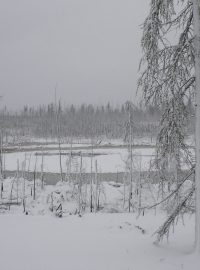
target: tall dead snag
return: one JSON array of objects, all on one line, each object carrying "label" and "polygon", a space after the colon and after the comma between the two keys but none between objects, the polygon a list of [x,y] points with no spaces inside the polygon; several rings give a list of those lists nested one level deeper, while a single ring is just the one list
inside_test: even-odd
[{"label": "tall dead snag", "polygon": [[128,143],[128,152],[129,154],[127,164],[128,162],[129,174],[129,187],[128,206],[128,210],[130,213],[132,205],[133,189],[133,142],[133,131],[134,127],[133,114],[133,110],[134,106],[131,102],[127,102],[126,104],[126,108],[128,116],[128,120],[126,124],[126,128],[125,141],[129,142]]},{"label": "tall dead snag", "polygon": [[98,169],[97,160],[95,160],[95,212],[97,212],[98,208],[98,191],[99,187],[98,180]]},{"label": "tall dead snag", "polygon": [[25,153],[25,158],[23,162],[22,163],[22,177],[23,181],[22,190],[22,199],[23,211],[25,214],[26,210],[26,180],[25,176],[26,168],[27,157]]},{"label": "tall dead snag", "polygon": [[79,174],[78,187],[78,211],[80,215],[82,211],[82,152],[80,155],[80,170]]},{"label": "tall dead snag", "polygon": [[16,182],[17,180],[16,186],[16,190],[17,204],[19,203],[19,159],[17,159],[17,171]]},{"label": "tall dead snag", "polygon": [[139,168],[138,177],[136,185],[137,202],[138,210],[140,212],[142,201],[142,185],[141,172],[142,158],[140,154],[139,159]]},{"label": "tall dead snag", "polygon": [[44,187],[44,151],[42,147],[42,154],[41,169],[41,188],[43,191]]},{"label": "tall dead snag", "polygon": [[71,180],[72,168],[72,157],[73,151],[72,153],[72,148],[73,142],[71,137],[70,146],[70,151],[69,158],[67,155],[66,164],[67,169],[66,172],[65,177],[65,181],[68,181],[70,183],[72,179]]},{"label": "tall dead snag", "polygon": [[59,107],[57,104],[57,92],[56,92],[57,90],[55,86],[55,107],[56,123],[56,133],[58,142],[59,154],[59,159],[60,173],[62,183],[64,180],[64,178],[62,164],[62,159],[61,142],[61,125],[60,121],[61,111],[61,104],[59,100]]},{"label": "tall dead snag", "polygon": [[1,200],[3,196],[3,180],[4,176],[3,167],[3,132],[1,132],[0,135],[0,196]]},{"label": "tall dead snag", "polygon": [[1,173],[0,174],[0,199],[4,198],[3,197],[3,177]]},{"label": "tall dead snag", "polygon": [[16,173],[12,181],[10,195],[9,209],[10,211],[11,206],[14,202],[13,201],[13,194],[14,184],[16,180],[17,174],[18,173]]},{"label": "tall dead snag", "polygon": [[36,179],[37,165],[37,156],[36,154],[35,163],[33,175],[33,200],[36,200]]},{"label": "tall dead snag", "polygon": [[91,161],[90,159],[91,163],[91,167],[90,170],[91,168],[90,177],[90,212],[93,212],[93,206],[94,208],[93,203],[93,146],[94,148],[93,144],[93,140],[91,140],[91,150],[92,148],[91,157]]}]

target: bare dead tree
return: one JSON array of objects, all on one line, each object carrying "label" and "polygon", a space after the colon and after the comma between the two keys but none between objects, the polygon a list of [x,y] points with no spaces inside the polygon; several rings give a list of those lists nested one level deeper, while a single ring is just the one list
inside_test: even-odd
[{"label": "bare dead tree", "polygon": [[26,210],[26,177],[25,179],[26,166],[27,158],[25,153],[25,158],[23,162],[22,163],[22,177],[23,181],[22,190],[22,199],[23,211],[25,214]]},{"label": "bare dead tree", "polygon": [[41,187],[43,191],[44,188],[44,151],[42,147],[42,154],[41,169]]},{"label": "bare dead tree", "polygon": [[33,176],[33,200],[36,200],[36,180],[37,166],[37,156],[36,154],[35,161],[34,169]]},{"label": "bare dead tree", "polygon": [[61,113],[60,109],[57,104],[57,85],[55,88],[55,107],[56,123],[56,130],[58,143],[59,153],[59,157],[60,173],[61,180],[63,183],[64,179],[62,164],[62,159],[61,142],[61,134],[60,117],[60,113]]},{"label": "bare dead tree", "polygon": [[83,162],[82,159],[82,152],[80,155],[80,170],[79,175],[78,190],[78,211],[80,215],[82,211],[82,165],[83,167],[82,162]]},{"label": "bare dead tree", "polygon": [[91,166],[90,170],[91,168],[90,177],[90,212],[93,212],[93,206],[94,208],[93,203],[93,150],[94,146],[93,144],[93,140],[91,140],[91,151],[92,149],[91,154],[91,162],[90,166],[91,164],[90,168]]},{"label": "bare dead tree", "polygon": [[98,192],[99,188],[98,177],[98,167],[97,160],[95,160],[95,212],[97,212],[98,208]]},{"label": "bare dead tree", "polygon": [[133,194],[133,142],[134,144],[133,137],[134,128],[133,111],[133,107],[134,107],[133,103],[129,102],[126,103],[126,108],[128,116],[128,120],[126,124],[126,128],[125,139],[128,143],[128,151],[129,155],[128,160],[130,175],[129,174],[130,179],[129,184],[129,188],[128,205],[128,209],[129,213],[131,211]]},{"label": "bare dead tree", "polygon": [[4,186],[3,185],[4,174],[3,171],[3,133],[1,130],[0,137],[0,197],[2,200]]}]

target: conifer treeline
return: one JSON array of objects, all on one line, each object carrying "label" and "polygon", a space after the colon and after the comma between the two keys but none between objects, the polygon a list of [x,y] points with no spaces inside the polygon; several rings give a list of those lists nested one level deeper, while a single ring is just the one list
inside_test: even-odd
[{"label": "conifer treeline", "polygon": [[[5,136],[17,137],[26,136],[48,138],[55,138],[57,135],[57,123],[59,126],[59,130],[61,138],[72,137],[80,137],[91,138],[96,137],[119,138],[123,138],[125,132],[124,130],[126,125],[127,117],[126,107],[125,104],[121,106],[111,106],[109,102],[106,106],[98,106],[82,104],[81,106],[63,106],[59,101],[57,106],[53,103],[36,107],[38,108],[25,106],[22,110],[14,113],[9,111],[5,108],[0,112],[0,124]],[[150,106],[144,110],[143,108],[134,106],[134,119],[135,125],[134,132],[135,136],[147,136],[156,134],[158,126],[158,122],[161,113],[157,107]]]}]

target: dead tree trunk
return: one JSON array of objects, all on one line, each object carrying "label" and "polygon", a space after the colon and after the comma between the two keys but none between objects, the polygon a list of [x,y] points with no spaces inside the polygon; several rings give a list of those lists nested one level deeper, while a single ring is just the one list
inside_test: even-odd
[{"label": "dead tree trunk", "polygon": [[98,208],[98,172],[97,159],[95,162],[95,212],[97,212]]},{"label": "dead tree trunk", "polygon": [[37,199],[36,198],[36,177],[37,163],[37,156],[36,154],[35,164],[33,176],[33,200]]},{"label": "dead tree trunk", "polygon": [[90,212],[93,212],[93,143],[92,141],[92,146],[91,161],[91,168],[90,183]]},{"label": "dead tree trunk", "polygon": [[43,191],[44,188],[44,152],[42,148],[42,156],[41,171],[41,187]]}]

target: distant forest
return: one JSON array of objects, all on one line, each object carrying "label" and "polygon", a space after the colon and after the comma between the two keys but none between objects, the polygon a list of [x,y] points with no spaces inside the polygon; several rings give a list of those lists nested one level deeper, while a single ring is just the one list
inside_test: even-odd
[{"label": "distant forest", "polygon": [[[83,104],[80,106],[62,106],[60,100],[57,105],[53,103],[46,105],[41,105],[36,108],[26,106],[21,110],[17,112],[10,112],[6,107],[0,111],[0,123],[1,131],[3,132],[4,142],[10,141],[14,142],[23,137],[48,138],[55,138],[59,135],[63,139],[72,137],[81,138],[107,138],[111,139],[124,138],[125,134],[126,124],[128,120],[128,115],[126,103],[120,106],[111,107],[110,103],[104,106],[96,106]],[[147,136],[156,137],[159,127],[159,122],[162,112],[157,106],[149,106],[144,109],[142,106],[135,106],[134,104],[132,110],[134,126],[133,131],[135,137],[142,137]],[[193,128],[192,121],[188,121],[188,129],[190,133]],[[192,103],[188,102],[187,106],[188,110],[191,110],[191,116],[193,110]]]}]

